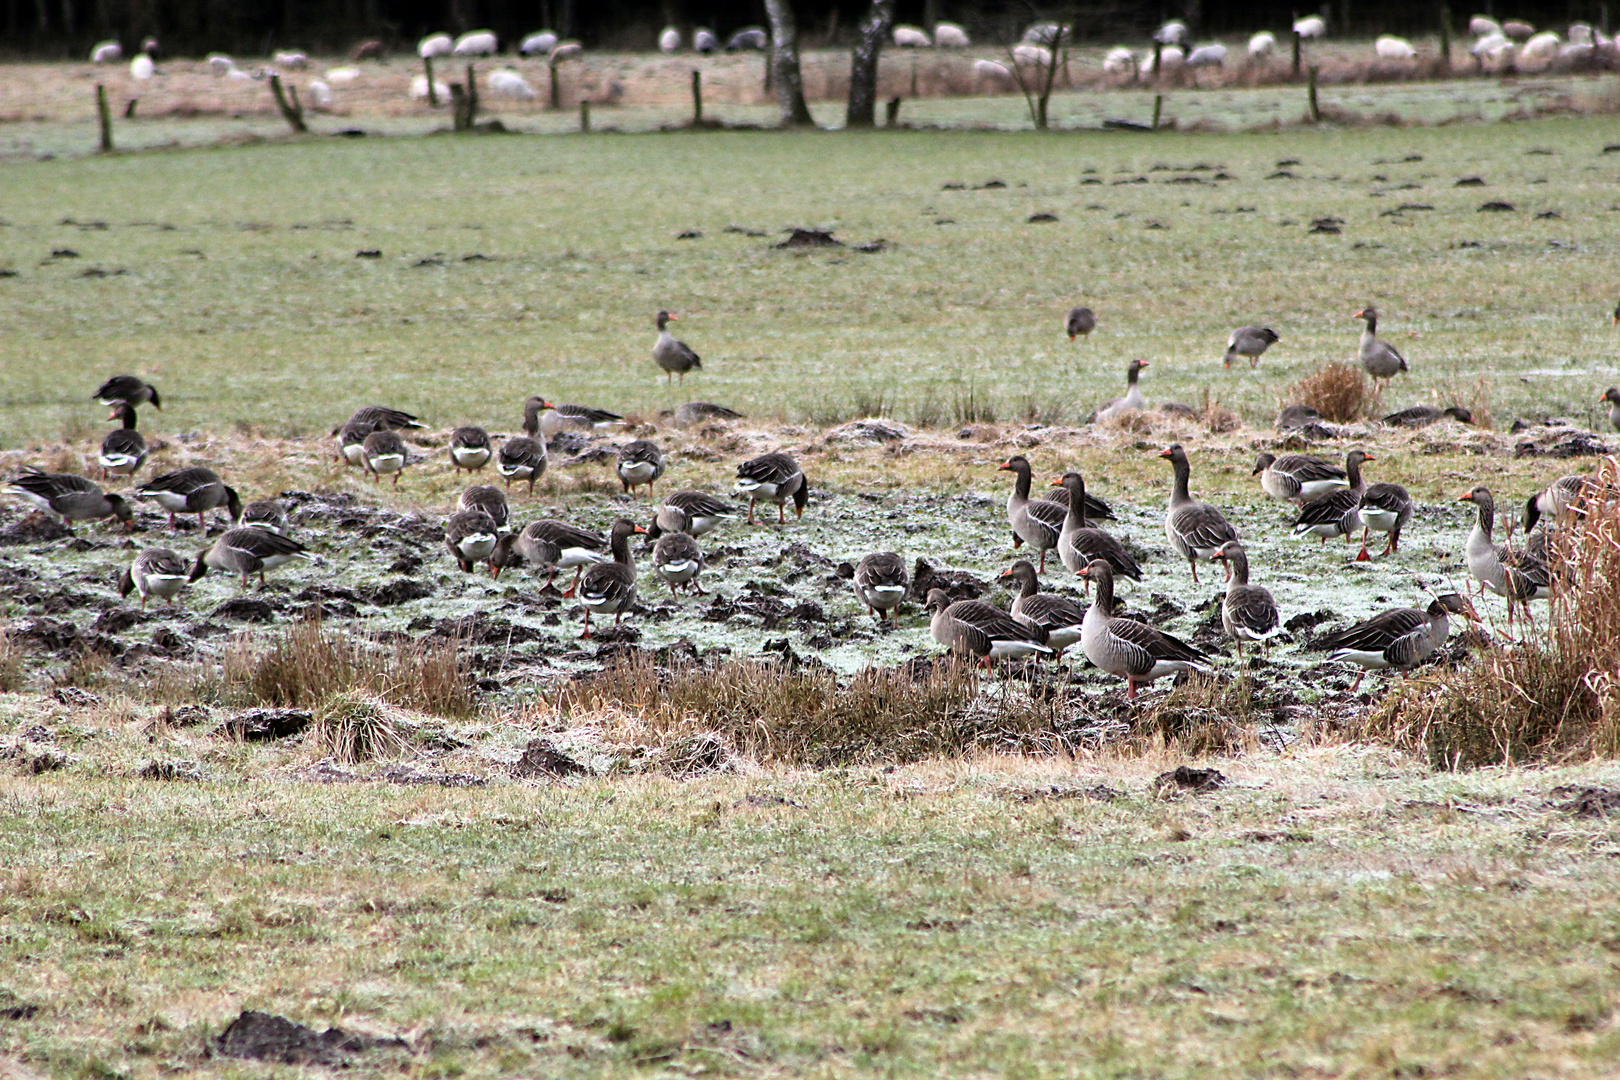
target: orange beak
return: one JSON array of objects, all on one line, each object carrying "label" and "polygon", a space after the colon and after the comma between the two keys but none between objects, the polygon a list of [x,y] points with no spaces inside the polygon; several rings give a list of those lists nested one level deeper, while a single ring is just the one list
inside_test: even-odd
[{"label": "orange beak", "polygon": [[1471,492],[1462,494],[1458,497],[1458,501],[1472,501],[1473,497]]},{"label": "orange beak", "polygon": [[1168,459],[1172,457],[1171,451],[1167,449],[1156,455],[1161,458]]},{"label": "orange beak", "polygon": [[1077,576],[1088,578],[1090,577],[1089,566],[1085,566],[1077,571]]},{"label": "orange beak", "polygon": [[999,466],[997,471],[1011,471],[1012,467],[1010,461],[1008,461]]},{"label": "orange beak", "polygon": [[1055,478],[1050,481],[1050,486],[1054,488],[1060,488],[1064,486],[1063,482],[1061,478]]},{"label": "orange beak", "polygon": [[1216,560],[1224,561],[1226,557],[1222,551],[1215,551],[1210,557],[1210,561],[1218,561]]},{"label": "orange beak", "polygon": [[1363,455],[1365,461],[1371,461],[1378,460],[1371,453],[1367,453]]},{"label": "orange beak", "polygon": [[1012,569],[1010,567],[999,574],[997,580],[1004,580],[1010,578],[1013,573]]},{"label": "orange beak", "polygon": [[675,314],[671,313],[667,315],[668,321],[678,321],[678,318]]}]

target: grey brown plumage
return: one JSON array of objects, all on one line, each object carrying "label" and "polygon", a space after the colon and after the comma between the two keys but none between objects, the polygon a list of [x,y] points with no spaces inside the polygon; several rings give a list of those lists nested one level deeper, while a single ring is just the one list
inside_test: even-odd
[{"label": "grey brown plumage", "polygon": [[470,472],[475,472],[487,465],[494,455],[491,438],[484,428],[469,425],[456,427],[451,434],[448,454],[457,473],[464,469]]},{"label": "grey brown plumage", "polygon": [[1095,329],[1096,323],[1095,315],[1089,307],[1078,306],[1071,309],[1066,320],[1066,330],[1071,341],[1079,337],[1087,336]]},{"label": "grey brown plumage", "polygon": [[1388,538],[1383,554],[1388,555],[1397,551],[1402,530],[1412,517],[1415,508],[1412,498],[1403,486],[1391,483],[1378,483],[1365,488],[1358,503],[1358,515],[1363,527],[1362,546],[1356,560],[1365,561],[1371,558],[1367,548],[1368,531],[1379,531],[1387,534]]},{"label": "grey brown plumage", "polygon": [[1130,411],[1145,411],[1149,406],[1139,387],[1139,377],[1142,370],[1150,366],[1147,360],[1133,359],[1126,367],[1127,389],[1124,396],[1108,401],[1095,415],[1094,422],[1106,421],[1121,416]]},{"label": "grey brown plumage", "polygon": [[1027,560],[1018,560],[999,575],[998,580],[1010,581],[1016,590],[1009,614],[1030,627],[1039,627],[1046,635],[1045,642],[1060,658],[1065,649],[1080,640],[1086,607],[1067,596],[1040,592],[1036,570]]},{"label": "grey brown plumage", "polygon": [[667,322],[676,320],[676,315],[661,309],[655,318],[659,334],[654,346],[652,355],[655,362],[666,374],[666,383],[671,376],[679,375],[682,383],[687,372],[702,367],[701,358],[686,344],[674,338],[667,328]]},{"label": "grey brown plumage", "polygon": [[601,535],[555,519],[542,519],[529,524],[522,531],[502,536],[491,556],[491,576],[498,577],[501,569],[526,562],[537,570],[544,569],[549,573],[543,588],[551,585],[559,569],[576,568],[576,580],[562,596],[574,596],[585,566],[609,560],[608,540]]},{"label": "grey brown plumage", "polygon": [[1165,521],[1166,535],[1174,549],[1188,560],[1196,584],[1198,561],[1207,561],[1226,541],[1241,539],[1238,533],[1215,507],[1192,499],[1189,489],[1190,465],[1184,450],[1179,444],[1175,444],[1158,455],[1172,462],[1173,484]]},{"label": "grey brown plumage", "polygon": [[1363,668],[1350,690],[1353,694],[1367,671],[1391,668],[1410,669],[1433,655],[1444,643],[1450,632],[1449,615],[1459,614],[1476,621],[1477,616],[1467,599],[1455,592],[1436,597],[1425,609],[1411,608],[1390,609],[1320,639],[1316,647],[1329,653],[1328,661],[1347,661]]},{"label": "grey brown plumage", "polygon": [[1262,452],[1257,456],[1251,475],[1260,475],[1262,491],[1274,498],[1286,501],[1309,502],[1350,486],[1346,471],[1331,463],[1315,457],[1291,454],[1278,457],[1268,452]]},{"label": "grey brown plumage", "polygon": [[858,598],[881,623],[886,612],[892,612],[893,626],[898,624],[898,609],[906,594],[909,582],[908,570],[904,559],[895,552],[879,552],[866,555],[856,565],[853,577],[853,588]]},{"label": "grey brown plumage", "polygon": [[[1084,515],[1087,520],[1117,520],[1115,513],[1107,502],[1097,497],[1088,489],[1085,496]],[[1067,509],[1069,502],[1069,494],[1066,488],[1059,486],[1047,490],[1044,494],[1044,499]]]},{"label": "grey brown plumage", "polygon": [[376,429],[368,423],[350,420],[345,422],[335,434],[336,450],[337,458],[349,466],[362,465],[362,450],[365,439]]},{"label": "grey brown plumage", "polygon": [[686,429],[708,421],[727,421],[745,418],[743,414],[728,407],[712,403],[695,401],[682,404],[669,415],[675,427]]},{"label": "grey brown plumage", "polygon": [[754,518],[755,503],[760,499],[775,502],[779,509],[779,524],[785,523],[785,504],[790,498],[794,503],[797,517],[801,517],[808,500],[808,482],[800,468],[791,456],[779,451],[757,457],[738,466],[735,490],[749,497],[748,525],[758,524]]},{"label": "grey brown plumage", "polygon": [[1373,377],[1375,386],[1378,379],[1390,380],[1397,374],[1407,372],[1409,368],[1406,360],[1394,347],[1376,336],[1378,313],[1373,306],[1369,305],[1352,317],[1366,321],[1366,325],[1359,342],[1358,356],[1365,370]]},{"label": "grey brown plumage", "polygon": [[286,507],[278,499],[257,500],[244,506],[239,524],[266,529],[278,533],[285,534],[288,521]]},{"label": "grey brown plumage", "polygon": [[1091,527],[1087,524],[1085,507],[1088,503],[1083,476],[1071,470],[1055,483],[1066,496],[1067,511],[1056,543],[1059,557],[1067,568],[1076,573],[1095,558],[1108,561],[1116,574],[1139,581],[1143,578],[1140,565],[1119,540],[1104,530]]},{"label": "grey brown plumage", "polygon": [[1523,524],[1524,532],[1528,535],[1544,516],[1557,522],[1565,516],[1585,516],[1598,506],[1620,498],[1620,490],[1609,484],[1591,477],[1568,475],[1554,480],[1545,488],[1527,499]]},{"label": "grey brown plumage", "polygon": [[1043,573],[1047,552],[1056,549],[1068,511],[1067,507],[1056,503],[1030,499],[1032,471],[1029,461],[1021,455],[1014,455],[998,467],[998,471],[1012,471],[1016,481],[1007,503],[1007,515],[1015,540],[1015,548],[1020,543],[1027,543],[1038,552],[1039,559],[1038,573]]},{"label": "grey brown plumage", "polygon": [[1375,460],[1373,456],[1359,449],[1353,449],[1346,456],[1347,487],[1341,488],[1303,505],[1292,527],[1294,536],[1317,535],[1325,545],[1327,539],[1341,536],[1350,537],[1361,525],[1359,507],[1365,488],[1361,467],[1364,462]]},{"label": "grey brown plumage", "polygon": [[1269,653],[1269,641],[1282,632],[1280,615],[1275,601],[1268,589],[1249,583],[1249,565],[1245,549],[1238,541],[1228,541],[1211,558],[1224,561],[1228,571],[1227,585],[1221,608],[1223,628],[1236,645],[1238,655],[1241,660],[1243,641],[1258,642]]},{"label": "grey brown plumage", "polygon": [[493,519],[481,510],[463,510],[451,515],[445,527],[445,545],[463,572],[472,573],[477,563],[488,560],[499,539],[499,531]]},{"label": "grey brown plumage", "polygon": [[137,429],[137,415],[134,406],[128,402],[120,402],[114,406],[114,410],[109,419],[120,419],[120,426],[105,437],[98,452],[98,463],[102,471],[102,479],[106,480],[109,475],[131,475],[137,472],[148,456],[148,448],[144,438]]},{"label": "grey brown plumage", "polygon": [[1224,358],[1224,366],[1229,368],[1236,357],[1244,357],[1248,359],[1252,369],[1256,368],[1260,358],[1271,345],[1280,341],[1279,335],[1271,328],[1255,326],[1244,326],[1233,331],[1230,336]]},{"label": "grey brown plumage", "polygon": [[547,404],[542,407],[540,418],[540,430],[547,439],[564,430],[594,431],[607,429],[624,422],[621,415],[602,409],[569,403],[555,405]]},{"label": "grey brown plumage", "polygon": [[1608,416],[1612,427],[1620,432],[1620,387],[1609,387],[1600,400],[1609,404]]},{"label": "grey brown plumage", "polygon": [[475,485],[466,489],[459,498],[457,507],[461,510],[479,510],[490,516],[498,529],[505,529],[509,520],[509,504],[502,489],[487,485]]},{"label": "grey brown plumage", "polygon": [[237,492],[222,481],[218,475],[206,467],[193,466],[160,475],[134,492],[135,499],[155,501],[169,513],[171,531],[174,527],[176,514],[197,514],[200,528],[206,529],[205,515],[210,510],[225,506],[233,524],[241,519],[242,507]]},{"label": "grey brown plumage", "polygon": [[505,439],[497,455],[497,470],[504,479],[508,492],[513,480],[527,481],[529,495],[533,494],[534,483],[544,474],[547,464],[547,450],[545,440],[541,436],[542,414],[553,407],[541,397],[532,395],[525,403],[525,413],[522,428],[526,434]]},{"label": "grey brown plumage", "polygon": [[1323,417],[1316,409],[1305,405],[1288,405],[1280,410],[1274,425],[1277,430],[1292,430],[1322,423]]},{"label": "grey brown plumage", "polygon": [[188,567],[178,554],[168,548],[148,548],[139,553],[120,578],[119,589],[121,597],[126,597],[133,591],[138,592],[143,611],[150,596],[157,596],[173,606],[175,598],[188,582]]},{"label": "grey brown plumage", "polygon": [[681,531],[665,532],[654,545],[652,560],[654,569],[670,587],[672,596],[678,596],[677,585],[688,584],[697,595],[705,595],[697,581],[706,563],[698,542],[689,534]]},{"label": "grey brown plumage", "polygon": [[1208,671],[1208,656],[1177,638],[1139,621],[1115,615],[1113,573],[1107,561],[1095,560],[1079,572],[1096,586],[1094,598],[1082,621],[1081,647],[1087,658],[1098,668],[1127,680],[1127,698],[1135,698],[1138,685],[1150,684],[1160,678],[1193,670]]},{"label": "grey brown plumage", "polygon": [[161,409],[160,397],[155,387],[132,375],[113,376],[106,381],[90,396],[104,405],[113,406],[122,402],[137,406],[150,401],[154,408]]},{"label": "grey brown plumage", "polygon": [[410,428],[426,428],[426,424],[420,422],[415,415],[389,407],[373,405],[359,408],[350,417],[348,423],[366,426],[373,430],[398,430]]},{"label": "grey brown plumage", "polygon": [[742,511],[732,503],[705,492],[691,490],[674,493],[665,497],[655,514],[646,534],[655,541],[665,532],[685,532],[694,537],[700,537],[741,515]]},{"label": "grey brown plumage", "polygon": [[590,615],[594,612],[601,615],[614,614],[614,626],[618,626],[623,613],[633,607],[636,596],[636,569],[628,538],[646,530],[624,517],[614,522],[609,534],[609,546],[613,556],[613,561],[594,564],[584,571],[578,586],[578,595],[585,609],[585,622],[581,638],[590,638]]},{"label": "grey brown plumage", "polygon": [[236,527],[227,530],[208,548],[199,553],[191,570],[190,580],[194,582],[202,578],[210,569],[240,575],[242,588],[247,589],[250,575],[257,573],[263,587],[266,572],[279,567],[295,558],[308,558],[307,549],[296,540],[256,527]]},{"label": "grey brown plumage", "polygon": [[361,463],[375,483],[379,483],[382,475],[391,473],[393,477],[393,486],[397,487],[400,478],[409,460],[409,449],[396,429],[379,429],[368,434],[362,444],[361,453]]},{"label": "grey brown plumage", "polygon": [[1038,626],[1023,623],[990,604],[975,600],[951,601],[943,589],[930,589],[925,606],[932,614],[930,628],[932,637],[949,651],[979,658],[988,671],[992,660],[1016,659],[1034,655],[1049,655],[1053,651],[1045,642],[1045,631]]},{"label": "grey brown plumage", "polygon": [[41,509],[56,514],[69,526],[74,522],[115,517],[129,527],[133,526],[133,512],[127,501],[121,495],[104,493],[100,487],[89,479],[70,474],[51,474],[26,466],[24,471],[5,489],[5,493],[20,497]]},{"label": "grey brown plumage", "polygon": [[636,440],[619,447],[616,471],[627,494],[633,494],[635,487],[644,485],[648,487],[650,497],[656,480],[663,475],[665,468],[664,456],[657,444],[649,440]]},{"label": "grey brown plumage", "polygon": [[1442,408],[1430,405],[1418,405],[1386,415],[1380,421],[1386,425],[1411,428],[1422,428],[1447,418],[1466,424],[1474,424],[1472,413],[1468,409],[1458,406]]},{"label": "grey brown plumage", "polygon": [[1547,563],[1524,550],[1516,551],[1508,545],[1495,543],[1493,533],[1495,514],[1494,499],[1488,488],[1478,486],[1460,496],[1460,500],[1475,503],[1476,520],[1465,541],[1464,560],[1470,574],[1483,590],[1488,590],[1506,599],[1510,623],[1516,608],[1527,610],[1529,601],[1551,597],[1552,580]]}]

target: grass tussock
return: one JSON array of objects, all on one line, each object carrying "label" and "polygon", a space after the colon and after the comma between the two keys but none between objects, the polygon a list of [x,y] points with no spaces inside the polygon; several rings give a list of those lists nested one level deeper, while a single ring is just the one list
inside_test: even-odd
[{"label": "grass tussock", "polygon": [[396,758],[411,752],[410,740],[384,702],[365,694],[342,691],[325,699],[316,708],[312,730],[312,740],[322,753],[340,762],[350,764],[381,758]]},{"label": "grass tussock", "polygon": [[0,628],[0,693],[12,693],[22,691],[26,685],[26,670],[21,650],[12,642],[9,632]]},{"label": "grass tussock", "polygon": [[1474,426],[1482,430],[1492,430],[1491,389],[1489,380],[1483,375],[1470,380],[1450,379],[1444,385],[1441,392],[1443,399],[1439,404],[1443,407],[1455,405],[1467,409],[1472,416]]},{"label": "grass tussock", "polygon": [[1340,362],[1330,362],[1291,386],[1287,392],[1283,404],[1298,404],[1313,407],[1324,419],[1337,423],[1347,423],[1361,418],[1371,398],[1367,377],[1359,366]]},{"label": "grass tussock", "polygon": [[1235,679],[1221,679],[1204,676],[1191,677],[1155,703],[1145,712],[1136,726],[1133,739],[1139,744],[1159,744],[1192,757],[1230,754],[1252,748],[1256,715],[1254,707],[1255,684],[1252,678],[1245,674]]}]

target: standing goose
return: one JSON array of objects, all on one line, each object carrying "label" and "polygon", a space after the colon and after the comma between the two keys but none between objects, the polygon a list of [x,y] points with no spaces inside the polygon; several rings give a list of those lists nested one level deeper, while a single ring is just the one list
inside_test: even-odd
[{"label": "standing goose", "polygon": [[1177,443],[1159,454],[1172,463],[1174,478],[1165,521],[1166,535],[1174,549],[1190,562],[1195,585],[1198,581],[1197,562],[1209,560],[1225,542],[1239,539],[1238,533],[1215,507],[1193,500],[1189,491],[1190,467],[1184,449]]},{"label": "standing goose", "polygon": [[1068,597],[1057,594],[1039,592],[1037,574],[1034,567],[1026,560],[1018,560],[999,575],[998,580],[1013,582],[1017,590],[1009,612],[1014,618],[1030,627],[1037,627],[1046,633],[1046,644],[1054,650],[1060,659],[1065,649],[1080,640],[1086,607]]},{"label": "standing goose", "polygon": [[1034,655],[1050,655],[1053,651],[1045,643],[1046,633],[1041,627],[1020,622],[992,605],[975,600],[950,601],[947,591],[932,588],[927,594],[926,607],[931,613],[931,634],[936,641],[953,653],[969,654],[982,660],[988,672],[991,660],[1016,659]]},{"label": "standing goose", "polygon": [[1071,309],[1068,315],[1065,328],[1072,343],[1077,337],[1086,337],[1096,328],[1096,318],[1090,307],[1078,306]]},{"label": "standing goose", "polygon": [[193,466],[160,475],[136,491],[135,498],[155,501],[169,513],[171,532],[175,527],[175,514],[197,514],[200,528],[206,531],[205,513],[225,505],[233,525],[241,519],[242,505],[235,490],[224,484],[218,475],[206,467]]},{"label": "standing goose", "polygon": [[1512,622],[1516,605],[1528,614],[1528,601],[1548,598],[1551,594],[1551,579],[1547,564],[1527,551],[1515,552],[1507,545],[1494,543],[1493,534],[1495,511],[1491,491],[1478,485],[1458,500],[1473,502],[1477,507],[1476,521],[1465,542],[1464,557],[1469,572],[1481,587],[1507,599],[1509,623]]},{"label": "standing goose", "polygon": [[497,470],[504,479],[507,491],[514,480],[527,481],[529,495],[533,494],[534,483],[544,474],[547,464],[547,447],[540,435],[542,425],[541,414],[553,407],[541,397],[532,396],[526,400],[523,427],[525,435],[509,438],[504,441],[497,456]]},{"label": "standing goose", "polygon": [[1544,515],[1556,522],[1561,520],[1566,512],[1572,516],[1585,516],[1594,506],[1613,500],[1620,492],[1607,483],[1586,476],[1568,475],[1555,480],[1544,489],[1527,499],[1523,527],[1526,534],[1530,533]]},{"label": "standing goose", "polygon": [[310,558],[306,548],[295,540],[262,529],[251,527],[235,527],[224,532],[213,545],[199,553],[188,579],[194,582],[205,576],[210,569],[241,575],[241,588],[247,589],[250,575],[258,573],[262,589],[265,583],[265,572],[277,568],[295,558]]},{"label": "standing goose", "polygon": [[898,625],[898,609],[906,594],[909,580],[907,567],[903,558],[895,552],[880,552],[866,555],[857,564],[853,577],[853,587],[858,598],[881,623],[885,612],[892,612],[892,625]]},{"label": "standing goose", "polygon": [[1057,547],[1068,509],[1054,502],[1030,499],[1032,470],[1029,462],[1021,455],[1014,455],[998,467],[998,471],[1012,471],[1015,475],[1015,486],[1007,501],[1007,514],[1014,538],[1014,547],[1026,542],[1039,553],[1039,573],[1043,573],[1047,552]]},{"label": "standing goose", "polygon": [[347,422],[367,426],[372,430],[397,430],[409,428],[425,429],[427,425],[420,422],[416,416],[393,408],[373,405],[362,407],[354,412]]},{"label": "standing goose", "polygon": [[1251,475],[1259,475],[1262,490],[1271,497],[1285,501],[1294,501],[1302,504],[1317,500],[1337,490],[1344,490],[1350,483],[1346,471],[1331,463],[1318,458],[1302,455],[1285,455],[1280,458],[1263,451],[1257,457]]},{"label": "standing goose", "polygon": [[109,475],[133,475],[147,459],[148,449],[143,436],[136,429],[137,418],[134,406],[126,401],[116,405],[110,419],[119,419],[122,425],[108,434],[104,439],[98,453],[98,462],[102,471],[102,479],[106,480]]},{"label": "standing goose", "polygon": [[540,431],[549,439],[564,430],[577,430],[589,432],[609,429],[623,421],[623,416],[605,410],[567,403],[553,406],[548,403],[542,406],[540,421]]},{"label": "standing goose", "polygon": [[677,319],[674,314],[661,309],[657,314],[656,322],[659,335],[653,349],[653,360],[666,374],[666,384],[671,376],[678,374],[683,384],[685,372],[702,368],[700,356],[683,342],[676,340],[668,330],[666,324]]},{"label": "standing goose", "polygon": [[551,586],[558,569],[576,568],[576,580],[562,596],[573,597],[585,566],[608,561],[610,556],[604,553],[608,543],[604,537],[554,519],[543,519],[531,523],[520,532],[502,535],[490,557],[491,577],[498,578],[501,569],[526,562],[537,570],[545,569],[548,575],[542,589]]},{"label": "standing goose", "polygon": [[105,494],[98,485],[86,478],[68,474],[51,474],[29,467],[5,489],[5,493],[20,497],[41,509],[58,515],[68,528],[76,521],[97,520],[112,516],[124,523],[127,529],[133,528],[133,512],[127,501],[117,494]]},{"label": "standing goose", "polygon": [[1444,408],[1428,405],[1418,405],[1389,414],[1382,418],[1381,423],[1391,426],[1414,428],[1426,427],[1448,417],[1462,423],[1471,425],[1475,422],[1469,409],[1457,406]]},{"label": "standing goose", "polygon": [[655,571],[664,579],[671,589],[672,596],[678,596],[676,585],[689,584],[695,593],[700,596],[704,594],[697,580],[705,565],[704,556],[697,542],[690,534],[680,531],[674,531],[663,534],[655,544],[652,558]]},{"label": "standing goose", "polygon": [[609,546],[613,555],[613,561],[594,564],[584,572],[578,587],[578,594],[585,607],[585,623],[581,639],[590,638],[590,614],[595,612],[603,616],[614,614],[616,628],[624,612],[633,607],[637,592],[635,563],[629,547],[629,539],[633,534],[644,533],[645,529],[626,518],[618,518],[610,530]]},{"label": "standing goose", "polygon": [[1110,400],[1097,413],[1093,422],[1100,422],[1116,418],[1131,410],[1144,411],[1148,408],[1148,403],[1140,391],[1138,384],[1140,371],[1150,366],[1149,361],[1137,359],[1131,361],[1126,370],[1127,378],[1127,392],[1123,397]]},{"label": "standing goose", "polygon": [[1068,509],[1057,542],[1058,554],[1065,566],[1075,573],[1095,559],[1102,559],[1108,562],[1117,574],[1139,581],[1143,579],[1140,566],[1119,540],[1106,531],[1086,526],[1086,508],[1087,498],[1082,474],[1071,470],[1053,484],[1064,490],[1067,496]]},{"label": "standing goose", "polygon": [[1450,593],[1435,598],[1426,609],[1410,608],[1391,609],[1320,639],[1318,647],[1329,652],[1328,661],[1349,661],[1363,668],[1349,690],[1354,694],[1368,670],[1411,669],[1431,656],[1444,644],[1450,632],[1449,615],[1463,615],[1472,621],[1479,621],[1470,601],[1458,594]]},{"label": "standing goose", "polygon": [[1608,414],[1611,425],[1620,432],[1620,387],[1609,387],[1600,400],[1609,403],[1609,409]]},{"label": "standing goose", "polygon": [[287,512],[285,507],[278,499],[257,500],[243,507],[240,524],[263,529],[285,535],[287,527]]},{"label": "standing goose", "polygon": [[1361,524],[1359,509],[1365,486],[1360,468],[1364,462],[1375,460],[1373,456],[1359,449],[1353,449],[1346,455],[1346,470],[1349,487],[1339,489],[1303,505],[1292,527],[1294,536],[1317,535],[1325,546],[1327,539],[1342,536],[1349,537]]},{"label": "standing goose", "polygon": [[785,503],[790,497],[796,506],[796,517],[801,518],[808,499],[808,486],[806,478],[792,457],[779,451],[757,457],[738,466],[735,490],[749,497],[748,525],[756,525],[754,514],[756,500],[763,499],[775,502],[779,508],[779,524],[785,523]]},{"label": "standing goose", "polygon": [[371,424],[351,420],[344,423],[335,434],[338,459],[350,466],[361,465],[364,441],[375,429]]},{"label": "standing goose", "polygon": [[[1092,519],[1113,521],[1117,519],[1110,505],[1087,490],[1084,501],[1084,517],[1088,520]],[[1066,487],[1058,486],[1045,493],[1045,499],[1065,508],[1069,506],[1069,493]]]},{"label": "standing goose", "polygon": [[1150,684],[1159,678],[1191,670],[1208,671],[1209,657],[1177,638],[1139,621],[1114,615],[1113,571],[1106,561],[1095,560],[1080,571],[1080,575],[1090,579],[1096,586],[1095,596],[1082,621],[1081,647],[1087,658],[1100,669],[1127,680],[1127,697],[1135,699],[1138,684]]},{"label": "standing goose", "polygon": [[475,426],[460,426],[453,430],[449,445],[449,456],[456,471],[466,470],[474,473],[486,466],[493,456],[492,442],[486,429]]},{"label": "standing goose", "polygon": [[1383,554],[1388,555],[1397,551],[1401,531],[1414,514],[1414,503],[1406,489],[1401,485],[1390,483],[1378,483],[1365,488],[1358,504],[1358,515],[1363,527],[1362,546],[1356,561],[1367,561],[1371,558],[1367,548],[1369,530],[1389,534]]},{"label": "standing goose", "polygon": [[157,596],[173,607],[177,594],[188,584],[188,568],[178,554],[168,548],[148,548],[138,554],[130,567],[121,574],[119,586],[120,596],[127,598],[131,591],[139,592],[143,611],[150,596]]},{"label": "standing goose", "polygon": [[740,510],[730,503],[708,493],[699,491],[681,491],[665,497],[648,529],[649,538],[656,540],[665,532],[685,532],[697,539],[739,516]]},{"label": "standing goose", "polygon": [[509,507],[505,495],[501,489],[488,485],[476,485],[468,488],[463,492],[458,501],[458,509],[465,511],[477,510],[484,512],[492,519],[497,529],[505,529],[509,520]]},{"label": "standing goose", "polygon": [[1352,317],[1366,321],[1366,326],[1360,337],[1358,356],[1365,370],[1373,377],[1376,395],[1378,379],[1391,380],[1395,375],[1409,371],[1406,360],[1396,349],[1376,336],[1378,312],[1370,305]]},{"label": "standing goose", "polygon": [[476,563],[490,559],[499,538],[499,532],[493,519],[481,510],[463,510],[452,515],[445,526],[445,545],[464,573],[473,573]]},{"label": "standing goose", "polygon": [[1235,643],[1241,661],[1243,641],[1260,642],[1263,649],[1269,655],[1269,640],[1282,632],[1280,615],[1272,594],[1263,587],[1249,584],[1249,565],[1245,549],[1238,541],[1228,541],[1211,558],[1224,561],[1229,571],[1226,590],[1221,609],[1223,628]]},{"label": "standing goose", "polygon": [[647,485],[651,497],[654,483],[665,472],[665,462],[661,451],[657,444],[649,440],[635,440],[619,448],[616,470],[627,494],[632,494],[636,486]]},{"label": "standing goose", "polygon": [[1252,369],[1257,367],[1259,359],[1270,346],[1281,340],[1279,336],[1273,329],[1257,326],[1244,326],[1233,331],[1230,335],[1224,359],[1224,366],[1230,368],[1235,358],[1240,356],[1248,358]]},{"label": "standing goose", "polygon": [[396,429],[378,429],[366,436],[361,448],[361,462],[367,473],[372,476],[374,483],[380,483],[381,474],[393,473],[393,486],[397,488],[398,482],[409,459],[408,448]]},{"label": "standing goose", "polygon": [[158,392],[155,387],[132,375],[122,375],[110,378],[90,397],[104,405],[114,406],[120,403],[125,403],[138,406],[150,400],[154,408],[162,409]]}]

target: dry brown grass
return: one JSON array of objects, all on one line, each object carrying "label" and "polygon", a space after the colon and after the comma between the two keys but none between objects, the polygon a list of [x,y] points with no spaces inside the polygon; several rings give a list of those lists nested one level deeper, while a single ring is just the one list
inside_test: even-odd
[{"label": "dry brown grass", "polygon": [[22,653],[11,640],[9,632],[0,627],[0,693],[20,692],[26,685],[26,672]]},{"label": "dry brown grass", "polygon": [[1330,362],[1291,386],[1285,396],[1283,404],[1299,404],[1314,408],[1323,418],[1335,423],[1347,423],[1361,418],[1371,398],[1367,379],[1360,366],[1339,362]]},{"label": "dry brown grass", "polygon": [[316,709],[311,735],[313,743],[325,754],[343,763],[353,763],[380,758],[396,758],[410,751],[410,742],[386,704],[367,695],[343,691],[324,699]]},{"label": "dry brown grass", "polygon": [[1240,753],[1254,747],[1254,682],[1248,675],[1232,679],[1195,676],[1154,702],[1138,721],[1133,732],[1133,742],[1140,751],[1159,745],[1192,757]]}]

